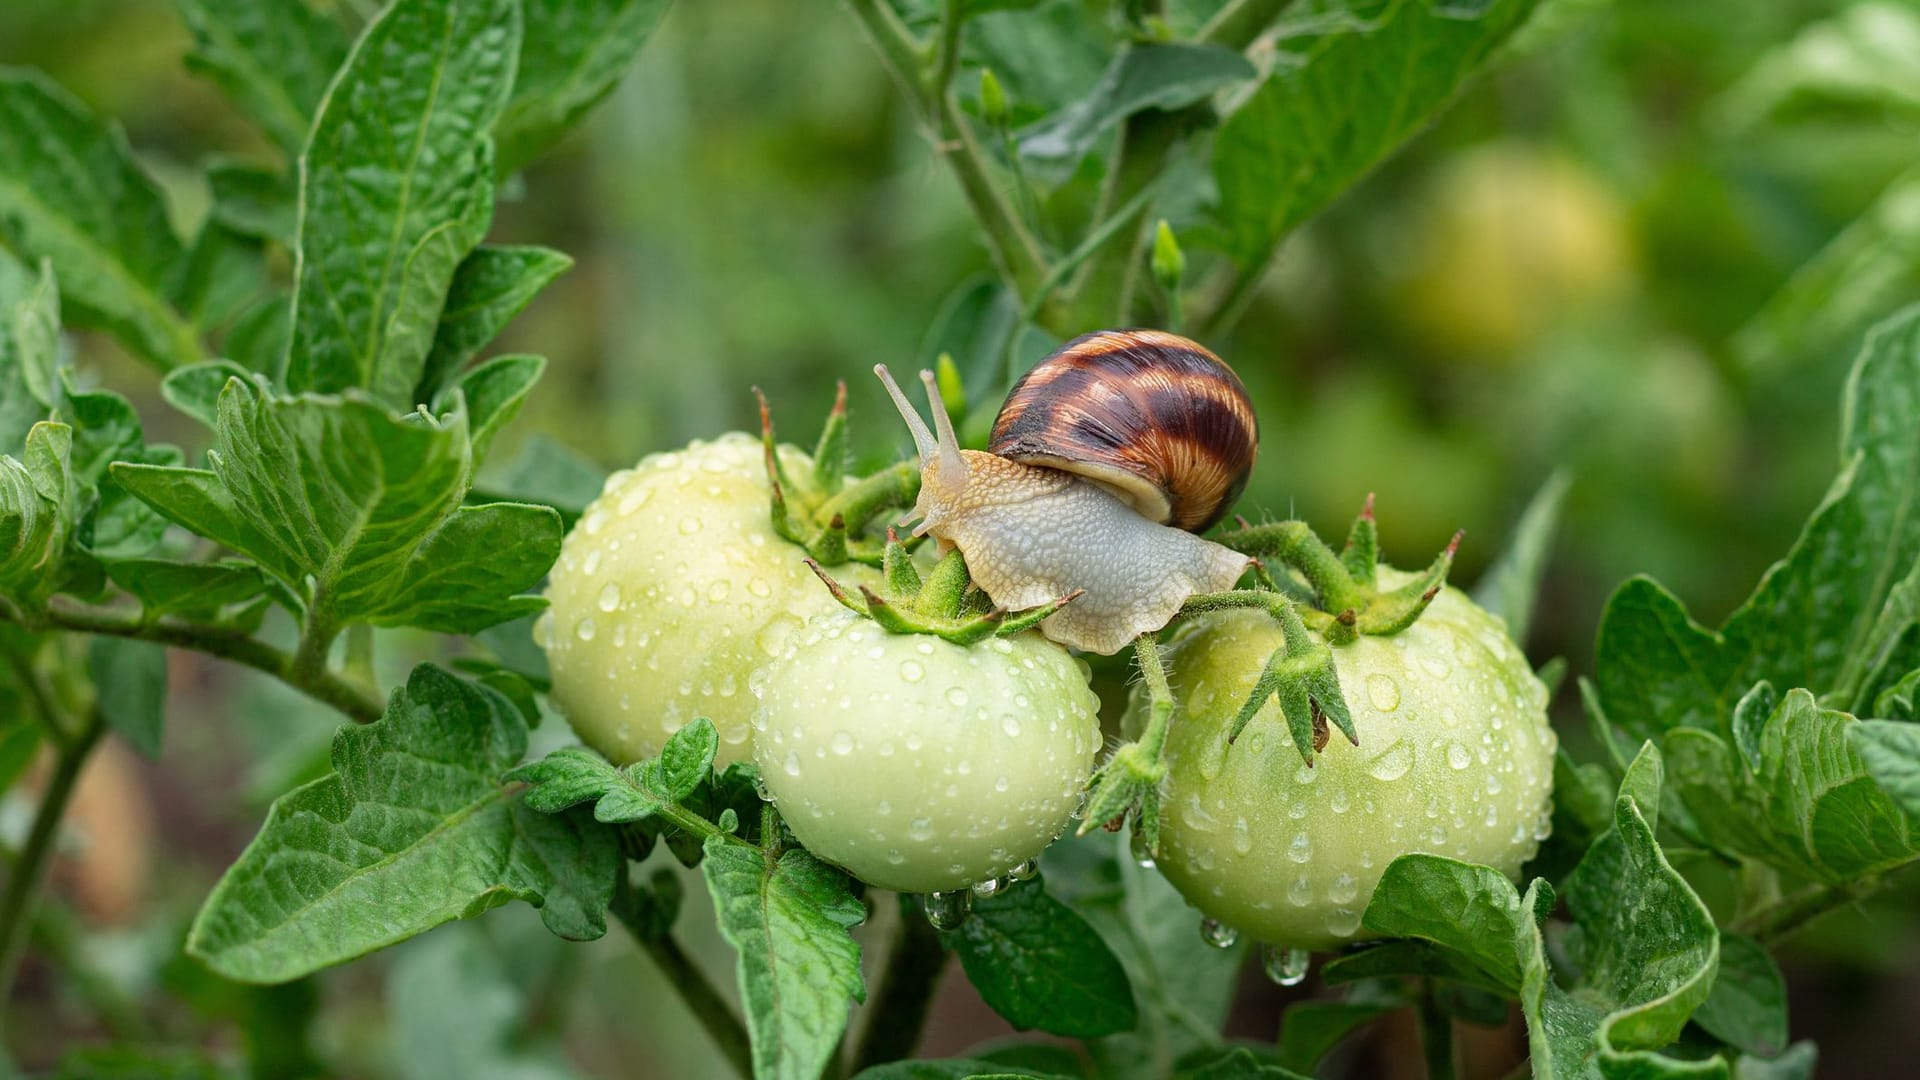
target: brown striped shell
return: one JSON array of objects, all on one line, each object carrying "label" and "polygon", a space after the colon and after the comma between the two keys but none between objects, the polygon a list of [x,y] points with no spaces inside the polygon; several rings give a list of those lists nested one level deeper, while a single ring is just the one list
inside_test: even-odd
[{"label": "brown striped shell", "polygon": [[1098,481],[1152,520],[1199,534],[1217,523],[1242,492],[1255,459],[1258,440],[1257,420],[1242,382],[1222,360],[1195,342],[1173,334],[1149,330],[1113,330],[1081,335],[1045,358],[1015,385],[996,419],[989,447],[991,454],[1026,464],[1051,467]]}]

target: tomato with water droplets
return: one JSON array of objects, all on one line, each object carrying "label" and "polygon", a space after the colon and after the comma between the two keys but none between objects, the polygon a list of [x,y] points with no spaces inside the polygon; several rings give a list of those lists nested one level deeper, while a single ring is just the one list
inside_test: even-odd
[{"label": "tomato with water droplets", "polygon": [[1101,743],[1096,700],[1082,665],[1063,648],[1032,632],[961,646],[929,635],[892,635],[862,616],[845,611],[812,620],[787,654],[756,677],[755,758],[764,783],[792,832],[809,850],[871,885],[914,894],[956,890],[999,878],[1040,853],[1067,825],[1077,807]]},{"label": "tomato with water droplets", "polygon": [[[552,606],[536,629],[552,666],[553,698],[582,740],[617,763],[657,755],[667,737],[698,716],[710,718],[720,735],[719,765],[750,758],[751,673],[785,651],[789,638],[810,618],[839,607],[802,562],[806,552],[779,537],[771,527],[768,485],[761,442],[751,435],[734,432],[675,451],[649,455],[633,468],[615,473],[566,539],[546,593]],[[790,475],[806,475],[813,468],[807,454],[783,445],[781,462]],[[878,573],[863,566],[849,565],[835,570],[850,586],[877,583]]]},{"label": "tomato with water droplets", "polygon": [[[1164,651],[1177,704],[1166,749],[1168,765],[1158,868],[1205,915],[1262,942],[1284,948],[1327,949],[1361,936],[1360,918],[1385,867],[1402,853],[1423,852],[1484,864],[1514,877],[1547,833],[1556,739],[1546,717],[1546,691],[1499,620],[1448,587],[1411,628],[1389,637],[1367,637],[1333,648],[1341,686],[1360,739],[1356,747],[1335,733],[1310,769],[1301,761],[1277,702],[1269,701],[1230,747],[1225,734],[1282,634],[1270,619],[1256,612],[1226,612],[1194,619]],[[1382,588],[1395,587],[1409,578],[1382,567]],[[1144,697],[1137,697],[1129,720],[1144,716]]]}]

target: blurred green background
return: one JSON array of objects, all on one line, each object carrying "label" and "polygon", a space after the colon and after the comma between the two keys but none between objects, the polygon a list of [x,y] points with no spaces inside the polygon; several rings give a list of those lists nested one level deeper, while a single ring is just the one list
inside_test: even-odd
[{"label": "blurred green background", "polygon": [[[1833,473],[1840,383],[1865,325],[1920,291],[1920,8],[1813,0],[1552,0],[1505,63],[1413,144],[1290,240],[1238,326],[1209,342],[1252,388],[1262,423],[1262,456],[1242,510],[1301,515],[1332,536],[1374,491],[1390,559],[1423,565],[1457,527],[1467,530],[1456,579],[1472,582],[1535,487],[1563,464],[1574,478],[1528,652],[1588,669],[1599,611],[1613,586],[1637,571],[1657,575],[1712,624],[1782,555]],[[947,305],[990,269],[962,200],[853,22],[825,0],[678,4],[621,88],[560,148],[531,169],[496,219],[494,239],[565,249],[578,264],[512,325],[498,349],[545,354],[552,366],[495,459],[546,437],[605,467],[755,420],[750,385],[765,388],[789,437],[809,438],[839,379],[850,381],[857,446],[869,462],[903,452],[907,440],[867,369],[929,362],[927,342]],[[593,946],[562,946],[519,907],[431,934],[386,956],[267,993],[224,985],[177,956],[186,919],[285,783],[323,766],[330,721],[231,670],[177,655],[170,750],[157,766],[105,754],[82,804],[81,828],[110,836],[56,879],[79,905],[39,930],[127,1014],[102,1022],[46,969],[28,970],[13,1025],[21,1064],[43,1064],[108,1030],[223,1049],[280,1047],[284,1075],[423,1076],[711,1075],[705,1041],[659,990],[647,961],[616,935]],[[205,212],[195,165],[213,154],[258,155],[254,133],[181,64],[189,37],[165,0],[7,0],[0,4],[0,63],[37,66],[123,125],[186,223]],[[1834,919],[1791,953],[1796,1036],[1821,1039],[1825,1075],[1850,1076],[1920,1041],[1920,945],[1897,907]],[[82,364],[137,400],[153,437],[195,447],[201,435],[159,403],[153,375],[97,334],[75,337]],[[952,979],[925,1052],[949,1052],[1007,1030]],[[1283,993],[1250,979],[1233,1030],[1269,1038]],[[705,918],[697,883],[681,924],[710,963],[728,963]],[[1099,49],[1050,68],[1066,97],[1094,81]],[[1021,12],[982,15],[983,33],[1019,36]],[[1045,7],[1064,20],[1104,6],[1056,0]]]}]

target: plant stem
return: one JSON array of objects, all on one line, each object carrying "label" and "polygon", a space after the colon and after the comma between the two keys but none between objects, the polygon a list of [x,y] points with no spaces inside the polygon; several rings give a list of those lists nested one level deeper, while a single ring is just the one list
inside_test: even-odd
[{"label": "plant stem", "polygon": [[1163,751],[1173,709],[1173,698],[1156,635],[1150,633],[1138,635],[1134,643],[1137,662],[1148,691],[1151,704],[1148,723],[1139,740],[1142,749],[1153,761],[1158,761]]},{"label": "plant stem", "polygon": [[[957,37],[948,53],[952,60],[936,55],[936,67],[929,77],[921,77],[926,52],[885,0],[846,0],[847,6],[873,42],[883,62],[928,128],[936,134],[938,152],[948,162],[976,219],[980,222],[992,256],[1004,279],[1024,298],[1031,295],[1046,273],[1046,262],[1037,240],[990,181],[983,153],[946,85],[936,79],[951,76],[951,62],[957,62]],[[958,18],[951,13],[942,31],[958,35]]]},{"label": "plant stem", "polygon": [[1736,919],[1731,927],[1733,931],[1751,936],[1764,945],[1772,945],[1789,937],[1824,915],[1864,898],[1878,889],[1881,882],[1874,878],[1837,885],[1811,885],[1751,912],[1744,917]]},{"label": "plant stem", "polygon": [[947,956],[936,931],[903,896],[899,905],[899,917],[853,1058],[854,1072],[910,1056],[917,1048]]},{"label": "plant stem", "polygon": [[51,778],[43,794],[27,840],[10,873],[4,894],[0,896],[0,1014],[4,1013],[40,889],[44,881],[61,823],[85,762],[106,729],[104,717],[97,708],[91,711],[71,741],[59,748]]},{"label": "plant stem", "polygon": [[1418,999],[1418,1020],[1428,1080],[1453,1080],[1456,1074],[1455,1051],[1451,1018],[1439,1007],[1433,991],[1433,980],[1424,980]]},{"label": "plant stem", "polygon": [[294,655],[238,631],[180,621],[170,617],[146,622],[135,612],[81,607],[57,603],[33,618],[0,605],[0,617],[34,630],[57,629],[143,640],[223,658],[272,675],[295,689],[363,724],[377,720],[384,713],[385,704],[374,690],[328,670],[324,665],[304,672],[297,670]]},{"label": "plant stem", "polygon": [[1294,0],[1230,0],[1201,30],[1197,36],[1199,42],[1223,45],[1241,50],[1252,43]]},{"label": "plant stem", "polygon": [[751,1043],[747,1032],[725,998],[671,936],[650,937],[624,918],[620,908],[614,909],[638,944],[645,950],[738,1075],[750,1079],[754,1074]]}]

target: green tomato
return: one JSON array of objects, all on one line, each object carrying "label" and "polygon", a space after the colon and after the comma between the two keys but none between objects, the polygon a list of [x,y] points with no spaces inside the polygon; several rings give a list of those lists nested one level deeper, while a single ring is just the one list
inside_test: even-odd
[{"label": "green tomato", "polygon": [[[769,492],[760,440],[734,432],[675,451],[650,455],[633,468],[615,473],[567,537],[546,591],[551,607],[535,629],[551,665],[554,699],[582,740],[618,764],[656,755],[668,736],[699,716],[710,718],[720,735],[718,765],[749,759],[753,699],[747,683],[754,671],[785,651],[789,638],[813,616],[840,608],[803,563],[804,551],[780,538],[770,525]],[[878,573],[851,564],[833,571],[850,587],[878,583]],[[806,475],[812,468],[808,455],[784,445],[779,451],[789,475]]]},{"label": "green tomato", "polygon": [[813,620],[785,656],[756,678],[755,756],[764,784],[794,834],[809,850],[872,885],[911,894],[955,890],[1001,876],[1038,854],[1065,828],[1077,807],[1102,742],[1094,696],[1083,668],[1065,649],[1032,632],[962,647],[927,635],[892,635],[861,616],[845,611]]},{"label": "green tomato", "polygon": [[[1159,868],[1181,893],[1210,918],[1260,941],[1285,948],[1328,949],[1360,936],[1361,917],[1386,866],[1401,854],[1424,852],[1492,866],[1512,878],[1534,853],[1549,829],[1551,784],[1557,741],[1546,714],[1547,693],[1498,619],[1448,587],[1412,627],[1392,637],[1365,637],[1334,649],[1341,686],[1361,742],[1355,747],[1336,731],[1310,769],[1302,763],[1277,702],[1269,700],[1231,747],[1224,742],[1228,727],[1283,635],[1269,617],[1256,612],[1229,612],[1194,620],[1165,652],[1178,706],[1169,733]],[[1409,578],[1382,567],[1383,589]],[[1145,714],[1137,691],[1130,722]]]}]

